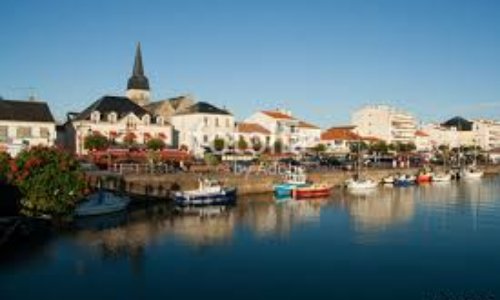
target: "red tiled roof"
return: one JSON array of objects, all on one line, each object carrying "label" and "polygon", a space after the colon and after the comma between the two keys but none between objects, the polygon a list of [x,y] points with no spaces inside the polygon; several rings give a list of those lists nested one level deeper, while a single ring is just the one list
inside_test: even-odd
[{"label": "red tiled roof", "polygon": [[259,133],[269,135],[270,133],[270,131],[269,131],[260,125],[255,123],[239,123],[237,127],[237,131],[241,133]]},{"label": "red tiled roof", "polygon": [[349,129],[343,128],[331,128],[321,134],[321,140],[359,140],[361,137]]},{"label": "red tiled roof", "polygon": [[318,129],[320,128],[314,125],[303,121],[299,121],[298,127],[307,128],[314,129]]},{"label": "red tiled roof", "polygon": [[420,130],[418,130],[415,132],[415,136],[423,137],[427,137],[430,136],[426,133]]},{"label": "red tiled roof", "polygon": [[373,142],[381,141],[381,139],[376,137],[370,136],[364,136],[366,137],[361,137],[361,140]]},{"label": "red tiled roof", "polygon": [[262,113],[270,117],[277,119],[286,119],[291,120],[296,119],[284,113],[277,111],[262,111]]}]

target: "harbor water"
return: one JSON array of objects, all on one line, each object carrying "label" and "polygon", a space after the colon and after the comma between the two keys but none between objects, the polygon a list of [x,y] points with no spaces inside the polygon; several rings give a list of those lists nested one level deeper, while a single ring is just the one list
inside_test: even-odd
[{"label": "harbor water", "polygon": [[269,195],[240,198],[236,206],[225,210],[211,208],[177,211],[166,203],[133,208],[126,213],[77,220],[74,229],[55,233],[35,245],[21,245],[3,252],[0,258],[0,299],[272,299],[500,299],[500,176],[473,181],[431,184],[406,188],[382,187],[373,192],[352,194],[338,189],[329,199],[311,200],[275,200]]}]

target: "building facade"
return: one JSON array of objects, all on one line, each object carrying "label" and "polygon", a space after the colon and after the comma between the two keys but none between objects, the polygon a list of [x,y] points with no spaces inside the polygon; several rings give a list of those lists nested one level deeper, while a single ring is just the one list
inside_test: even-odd
[{"label": "building facade", "polygon": [[199,102],[175,114],[171,118],[171,124],[173,125],[178,136],[179,146],[188,149],[191,153],[197,157],[201,157],[207,149],[213,149],[213,143],[215,139],[223,139],[227,145],[231,144],[234,139],[235,126],[234,117],[229,111],[217,107],[211,104],[204,102]]},{"label": "building facade", "polygon": [[377,105],[373,106],[366,106],[353,113],[352,118],[352,123],[356,128],[356,132],[362,136],[369,136],[377,138],[389,143],[415,143],[415,133],[417,129],[417,121],[411,114],[393,107],[382,105]]},{"label": "building facade", "polygon": [[149,139],[156,138],[163,140],[167,146],[172,146],[173,136],[173,127],[160,116],[155,116],[131,100],[125,97],[113,96],[104,96],[96,101],[80,113],[76,114],[68,119],[65,125],[65,133],[66,147],[71,150],[80,155],[88,153],[89,149],[85,146],[85,138],[92,135],[101,135],[107,138],[111,144],[126,144],[144,145]]},{"label": "building facade", "polygon": [[492,120],[474,120],[473,125],[474,139],[475,145],[480,146],[484,150],[488,151],[496,148],[500,148],[500,122]]},{"label": "building facade", "polygon": [[46,102],[30,101],[6,100],[0,100],[0,150],[6,151],[13,156],[17,155],[22,149],[26,147],[39,145],[46,146],[54,146],[56,138],[56,125],[52,114]]},{"label": "building facade", "polygon": [[291,112],[284,110],[277,110],[273,111],[260,111],[255,113],[244,121],[246,123],[254,123],[260,125],[271,133],[270,138],[270,145],[274,144],[278,139],[283,144],[288,151],[299,151],[313,147],[320,142],[321,133],[321,129],[316,126],[300,120],[293,116]]}]

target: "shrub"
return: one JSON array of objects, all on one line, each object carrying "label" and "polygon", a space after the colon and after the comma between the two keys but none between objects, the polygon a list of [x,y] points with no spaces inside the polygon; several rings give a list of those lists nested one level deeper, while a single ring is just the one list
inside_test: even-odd
[{"label": "shrub", "polygon": [[108,139],[104,136],[98,133],[92,133],[92,134],[85,137],[84,142],[84,148],[90,150],[104,150],[108,148],[109,147],[109,143]]},{"label": "shrub", "polygon": [[7,182],[8,176],[10,172],[10,168],[9,167],[11,159],[10,155],[8,153],[4,152],[0,152],[0,183],[4,183]]},{"label": "shrub", "polygon": [[81,197],[85,187],[84,174],[80,171],[78,162],[68,153],[53,148],[41,147],[34,147],[23,151],[14,159],[10,163],[10,170],[13,176],[12,181],[20,190],[23,195],[21,202],[22,207],[26,213],[35,214],[44,213],[56,216],[68,215],[74,208],[76,201]]},{"label": "shrub", "polygon": [[221,138],[215,138],[213,142],[214,151],[215,150],[219,152],[223,150],[225,146],[225,140]]},{"label": "shrub", "polygon": [[166,146],[165,142],[161,139],[155,138],[151,139],[146,143],[147,148],[151,150],[161,150],[165,148]]},{"label": "shrub", "polygon": [[247,150],[248,146],[248,144],[246,140],[241,136],[240,135],[237,146],[239,150],[243,150],[241,151]]}]

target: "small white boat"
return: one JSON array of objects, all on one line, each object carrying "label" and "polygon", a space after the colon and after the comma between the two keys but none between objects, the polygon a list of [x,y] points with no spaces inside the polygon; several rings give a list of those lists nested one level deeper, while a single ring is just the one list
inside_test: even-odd
[{"label": "small white boat", "polygon": [[452,175],[450,173],[446,173],[444,174],[437,174],[432,177],[432,181],[435,182],[450,182],[452,179]]},{"label": "small white boat", "polygon": [[479,179],[483,176],[484,172],[480,170],[473,167],[469,168],[468,168],[461,170],[460,174],[460,178],[465,180],[472,179]]},{"label": "small white boat", "polygon": [[382,180],[382,183],[385,184],[393,184],[395,180],[394,178],[395,177],[391,175],[386,177],[385,176]]},{"label": "small white boat", "polygon": [[205,180],[199,179],[199,188],[195,190],[181,191],[175,192],[173,195],[173,199],[178,206],[197,206],[220,205],[230,205],[236,203],[237,188],[233,187],[223,187],[218,181],[214,180],[204,179]]},{"label": "small white boat", "polygon": [[357,180],[353,180],[348,183],[347,188],[350,190],[361,190],[374,189],[378,186],[377,182],[374,181],[369,179],[359,179]]},{"label": "small white boat", "polygon": [[126,196],[119,196],[111,192],[107,191],[99,190],[99,191],[90,195],[86,197],[86,200],[78,205],[77,206],[74,212],[74,215],[79,217],[88,216],[100,215],[113,213],[125,210],[130,202],[130,198]]}]

